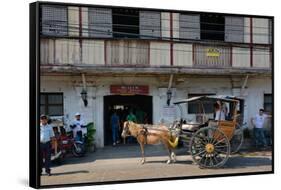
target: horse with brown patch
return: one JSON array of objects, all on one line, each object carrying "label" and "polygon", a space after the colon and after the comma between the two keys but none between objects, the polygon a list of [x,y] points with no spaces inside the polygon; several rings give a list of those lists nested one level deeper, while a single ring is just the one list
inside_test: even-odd
[{"label": "horse with brown patch", "polygon": [[153,145],[157,144],[162,143],[168,151],[169,155],[168,154],[169,158],[167,162],[168,165],[171,161],[176,162],[176,159],[175,154],[173,150],[177,145],[178,139],[179,138],[172,135],[172,134],[166,126],[162,125],[152,126],[148,127],[148,125],[138,124],[135,123],[131,121],[126,121],[123,126],[122,137],[124,138],[128,136],[132,136],[135,137],[140,145],[142,156],[141,164],[145,164],[145,159],[144,150],[145,144],[149,144]]}]

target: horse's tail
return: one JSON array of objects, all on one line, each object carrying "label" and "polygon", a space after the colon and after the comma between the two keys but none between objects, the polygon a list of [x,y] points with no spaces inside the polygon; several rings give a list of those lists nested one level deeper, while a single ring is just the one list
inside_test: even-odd
[{"label": "horse's tail", "polygon": [[179,137],[176,137],[173,143],[172,140],[168,139],[168,141],[169,145],[173,148],[177,147],[179,139]]}]

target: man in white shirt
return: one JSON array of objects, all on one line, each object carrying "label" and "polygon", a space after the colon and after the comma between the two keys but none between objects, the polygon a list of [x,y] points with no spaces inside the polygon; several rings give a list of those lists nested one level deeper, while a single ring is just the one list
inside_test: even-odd
[{"label": "man in white shirt", "polygon": [[216,111],[215,114],[215,121],[221,121],[225,120],[225,113],[221,110],[220,109]]},{"label": "man in white shirt", "polygon": [[40,118],[40,152],[41,170],[41,175],[42,173],[42,168],[45,167],[45,171],[48,175],[49,177],[51,174],[50,164],[51,162],[51,141],[54,137],[54,134],[52,126],[48,125],[47,115],[41,115]]},{"label": "man in white shirt", "polygon": [[215,119],[214,117],[215,121],[220,121],[225,120],[226,113],[222,110],[220,103],[216,102],[214,105],[215,111]]},{"label": "man in white shirt", "polygon": [[220,121],[224,121],[225,119],[226,114],[225,113],[221,108],[220,104],[217,101],[214,105],[214,120],[209,120],[208,122],[208,126],[211,127],[216,127],[218,126],[218,122]]},{"label": "man in white shirt", "polygon": [[269,116],[265,114],[264,113],[264,109],[261,108],[258,114],[252,118],[251,117],[251,122],[254,127],[254,131],[255,143],[256,147],[263,146],[261,147],[265,147],[267,143],[266,144],[266,139],[264,133],[264,127],[266,120]]},{"label": "man in white shirt", "polygon": [[81,120],[81,115],[80,113],[76,113],[75,116],[75,118],[72,122],[70,126],[73,132],[73,137],[78,140],[82,140],[83,135],[86,135],[87,133],[87,129],[85,124],[83,120]]}]

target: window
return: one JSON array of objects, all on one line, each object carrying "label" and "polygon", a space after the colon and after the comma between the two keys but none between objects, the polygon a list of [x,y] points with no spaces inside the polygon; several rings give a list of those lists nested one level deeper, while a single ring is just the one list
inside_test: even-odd
[{"label": "window", "polygon": [[264,94],[264,108],[265,112],[267,112],[271,114],[272,112],[272,105],[273,107],[272,102],[273,99],[272,94]]},{"label": "window", "polygon": [[94,37],[106,38],[107,37],[112,37],[112,13],[111,9],[95,8],[89,8],[88,14],[89,30],[89,36]]},{"label": "window", "polygon": [[240,42],[240,43],[244,42],[244,17],[231,17],[227,16],[226,18],[225,16],[225,41],[230,42]]},{"label": "window", "polygon": [[51,116],[63,116],[63,93],[41,93],[40,96],[40,114],[45,114]]},{"label": "window", "polygon": [[224,16],[219,15],[215,14],[201,14],[200,17],[201,38],[201,39],[206,40],[215,40],[224,41],[224,37],[225,37],[224,33],[225,29],[225,20]]},{"label": "window", "polygon": [[181,39],[200,39],[200,15],[190,15],[180,14],[179,17],[179,28],[180,32],[179,34]]},{"label": "window", "polygon": [[[197,102],[189,102],[188,105],[188,114],[199,114],[203,113],[202,106],[202,105]],[[204,111],[206,114],[213,113],[214,113],[214,102],[210,102],[212,101],[208,102],[204,102],[203,107],[204,105]],[[214,95],[216,94],[188,94],[188,98],[196,97],[199,96],[203,96]]]},{"label": "window", "polygon": [[140,11],[139,15],[140,19],[140,38],[150,39],[153,38],[157,38],[161,37],[161,16],[160,12],[150,11]]},{"label": "window", "polygon": [[116,9],[112,9],[113,31],[113,37],[120,38],[139,38],[139,11],[135,9],[120,9],[114,8]]},{"label": "window", "polygon": [[67,7],[61,6],[57,6],[43,5],[41,11],[41,33],[44,35],[63,36],[67,35],[68,33],[67,14]]}]

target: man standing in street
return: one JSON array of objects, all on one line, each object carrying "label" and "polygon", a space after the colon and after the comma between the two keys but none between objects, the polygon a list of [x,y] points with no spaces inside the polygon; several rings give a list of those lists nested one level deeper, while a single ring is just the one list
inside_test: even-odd
[{"label": "man standing in street", "polygon": [[256,116],[251,119],[251,122],[254,127],[254,131],[255,145],[256,147],[260,147],[260,145],[263,149],[266,145],[266,140],[264,132],[264,126],[266,122],[266,118],[271,116],[264,114],[264,109],[261,108]]},{"label": "man standing in street", "polygon": [[50,164],[51,160],[51,141],[53,137],[54,139],[54,134],[52,126],[51,127],[48,123],[48,120],[46,115],[41,115],[40,118],[40,149],[41,173],[42,175],[42,168],[45,167],[45,171],[48,175],[49,177],[51,174]]}]

